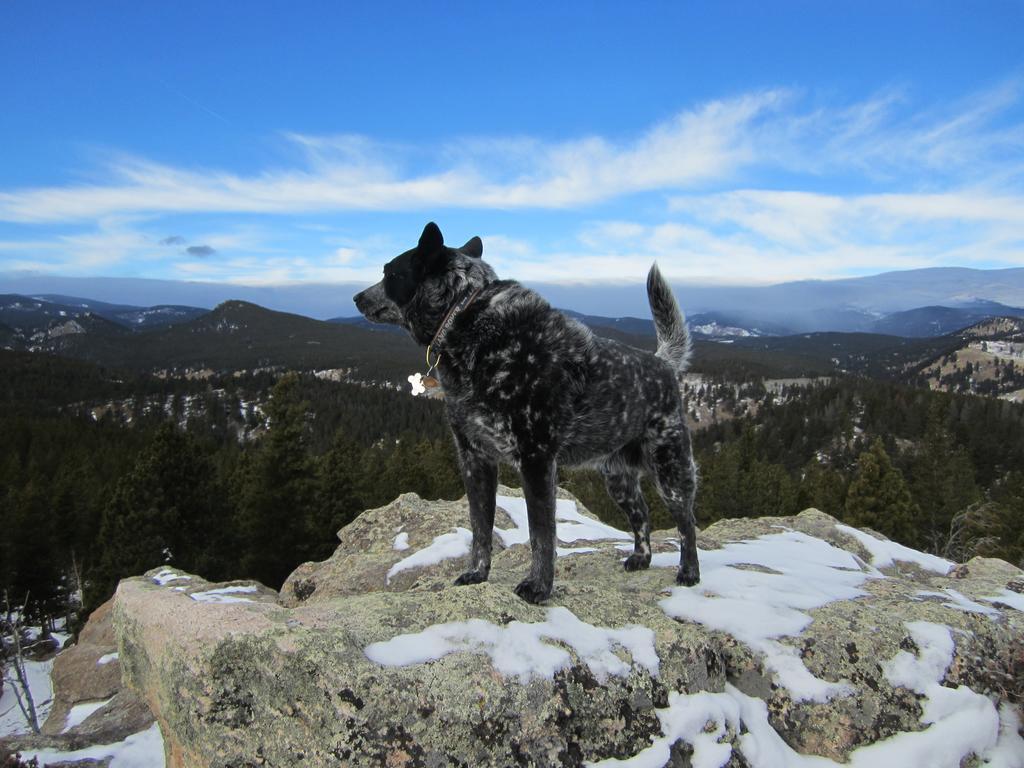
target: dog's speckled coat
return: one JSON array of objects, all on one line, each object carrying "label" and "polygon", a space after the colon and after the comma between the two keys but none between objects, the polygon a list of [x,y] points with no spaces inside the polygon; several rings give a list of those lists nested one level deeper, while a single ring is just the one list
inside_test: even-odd
[{"label": "dog's speckled coat", "polygon": [[594,466],[603,474],[610,495],[627,515],[635,536],[635,550],[624,562],[627,571],[645,568],[650,564],[649,513],[640,489],[639,473],[649,472],[675,519],[681,536],[681,559],[676,581],[689,586],[699,581],[693,509],[697,475],[677,381],[689,356],[690,338],[672,293],[655,266],[649,272],[647,289],[659,341],[656,355],[593,335],[585,326],[552,308],[542,297],[514,281],[500,280],[482,258],[482,242],[476,237],[457,250],[445,246],[439,228],[430,222],[415,247],[385,265],[385,279],[354,297],[358,308],[369,320],[403,325],[417,342],[427,347],[452,307],[461,299],[479,290],[474,300],[454,317],[441,349],[438,371],[467,489],[473,534],[470,568],[456,584],[481,583],[489,576],[498,461],[508,461],[520,470],[528,511],[532,556],[531,572],[515,589],[523,599],[539,603],[551,594],[555,557],[555,492],[558,464]]}]

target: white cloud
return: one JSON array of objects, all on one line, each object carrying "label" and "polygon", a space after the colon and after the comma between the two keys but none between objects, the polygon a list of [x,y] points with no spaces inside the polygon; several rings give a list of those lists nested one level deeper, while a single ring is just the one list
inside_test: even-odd
[{"label": "white cloud", "polygon": [[336,249],[334,253],[334,262],[339,265],[347,265],[356,260],[359,254],[357,250],[353,248],[344,246]]},{"label": "white cloud", "polygon": [[503,157],[509,143],[470,142],[470,152],[451,167],[403,176],[401,169],[380,159],[381,148],[361,137],[319,138],[291,134],[287,137],[304,151],[305,167],[244,176],[218,170],[184,170],[136,158],[120,158],[111,165],[109,183],[28,189],[0,193],[0,220],[19,222],[71,221],[124,212],[168,213],[192,212],[302,213],[337,210],[402,210],[444,207],[489,208],[562,208],[583,205],[641,191],[685,187],[694,183],[723,178],[755,157],[748,133],[753,124],[777,110],[783,100],[779,92],[769,91],[725,101],[712,102],[657,125],[630,142],[614,143],[598,136],[557,143],[534,142],[534,149],[508,178],[502,178]]},{"label": "white cloud", "polygon": [[[157,265],[176,274],[252,283],[376,280],[381,264],[396,253],[385,236],[354,238],[345,219],[329,225],[308,219],[323,212],[414,211],[454,208],[484,211],[518,210],[523,232],[531,229],[528,209],[556,209],[565,229],[556,241],[528,240],[513,231],[484,233],[485,256],[503,275],[534,281],[640,280],[655,258],[672,278],[741,282],[847,275],[852,268],[867,271],[961,263],[1024,265],[1024,123],[1020,122],[1021,84],[1012,80],[954,103],[917,109],[907,90],[889,89],[861,102],[822,106],[796,91],[766,90],[698,105],[624,140],[594,135],[556,142],[532,137],[470,137],[431,147],[382,143],[363,136],[284,134],[295,163],[246,175],[225,170],[182,168],[130,157],[114,157],[94,183],[0,191],[0,221],[16,222],[0,244],[4,268],[19,264],[81,274]],[[276,214],[274,224],[226,226],[203,232],[187,227],[189,243],[206,244],[217,252],[217,259],[188,259],[159,246],[160,238],[181,226],[180,214]],[[92,226],[69,234],[66,227],[33,240],[22,232],[85,221]],[[171,230],[161,219],[178,215]]]}]

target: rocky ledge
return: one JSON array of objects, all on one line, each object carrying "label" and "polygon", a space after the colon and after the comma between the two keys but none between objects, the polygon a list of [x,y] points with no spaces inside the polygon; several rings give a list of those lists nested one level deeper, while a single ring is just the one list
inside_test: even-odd
[{"label": "rocky ledge", "polygon": [[169,766],[568,766],[795,765],[814,755],[813,764],[898,765],[1024,764],[1019,714],[1024,659],[1024,574],[1005,562],[980,558],[958,566],[848,527],[814,509],[792,517],[721,521],[700,533],[703,581],[692,589],[673,585],[678,546],[671,531],[657,532],[651,569],[627,574],[620,565],[631,537],[597,521],[565,493],[559,503],[559,556],[555,591],[547,606],[527,605],[511,592],[530,561],[522,500],[501,489],[491,582],[455,588],[469,539],[466,502],[429,502],[407,494],[385,507],[368,511],[339,533],[340,545],[329,561],[302,565],[277,594],[256,584],[210,585],[193,575],[165,570],[121,582],[114,601],[113,618],[124,681],[149,707],[161,726]]}]

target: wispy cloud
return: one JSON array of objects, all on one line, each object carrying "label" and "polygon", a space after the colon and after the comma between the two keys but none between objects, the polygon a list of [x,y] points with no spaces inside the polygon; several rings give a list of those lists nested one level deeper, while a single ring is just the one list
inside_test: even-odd
[{"label": "wispy cloud", "polygon": [[[244,212],[249,213],[303,213],[339,210],[400,210],[446,207],[485,208],[565,208],[593,203],[637,192],[688,186],[726,177],[757,157],[750,138],[753,125],[776,112],[785,100],[781,92],[769,91],[725,101],[712,102],[658,124],[634,140],[616,143],[598,136],[557,143],[534,141],[516,144],[519,162],[509,174],[509,141],[470,141],[467,152],[450,166],[413,174],[382,160],[382,150],[366,137],[321,138],[289,134],[287,138],[304,151],[304,167],[243,176],[219,170],[185,170],[138,158],[122,157],[107,168],[109,183],[28,189],[0,193],[0,220],[19,222],[73,221],[118,213]],[[452,156],[449,148],[436,153],[443,158]]]},{"label": "wispy cloud", "polygon": [[[594,135],[556,142],[533,137],[467,137],[425,147],[384,143],[365,136],[282,134],[293,163],[246,174],[226,170],[179,167],[137,157],[117,156],[99,168],[93,182],[0,191],[0,220],[19,234],[0,240],[5,266],[18,263],[83,273],[131,263],[157,264],[174,275],[252,283],[369,280],[395,251],[388,239],[352,233],[345,213],[472,210],[484,221],[490,212],[556,211],[565,228],[555,243],[497,227],[485,238],[485,253],[502,274],[528,280],[639,280],[655,257],[674,278],[762,281],[951,263],[1024,264],[1024,125],[1021,80],[1012,80],[954,102],[918,107],[909,88],[890,88],[857,103],[829,104],[797,90],[765,90],[697,105],[625,139]],[[275,214],[275,222],[246,230],[237,220],[248,214]],[[35,239],[23,234],[57,227]]]}]

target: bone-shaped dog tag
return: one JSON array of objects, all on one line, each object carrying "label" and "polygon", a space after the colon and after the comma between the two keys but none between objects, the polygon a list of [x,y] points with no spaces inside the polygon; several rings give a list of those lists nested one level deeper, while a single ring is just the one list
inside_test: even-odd
[{"label": "bone-shaped dog tag", "polygon": [[426,389],[424,385],[424,381],[423,374],[419,373],[415,373],[407,377],[412,389],[411,394],[415,396],[425,393]]}]

